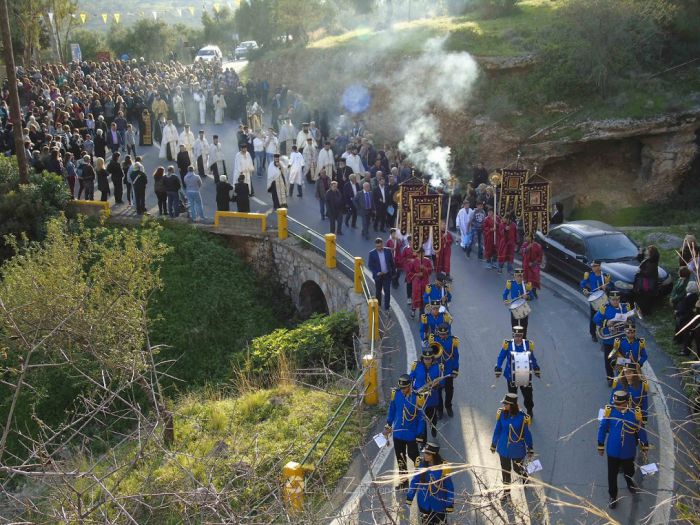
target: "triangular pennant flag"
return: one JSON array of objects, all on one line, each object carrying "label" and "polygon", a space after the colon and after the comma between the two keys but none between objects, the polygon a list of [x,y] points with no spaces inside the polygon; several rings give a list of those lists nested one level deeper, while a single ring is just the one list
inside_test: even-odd
[{"label": "triangular pennant flag", "polygon": [[85,24],[86,22],[87,17],[87,13],[82,12],[81,14],[80,12],[80,18],[82,23]]},{"label": "triangular pennant flag", "polygon": [[114,17],[115,23],[119,24],[120,22],[121,14],[119,13],[114,13]]},{"label": "triangular pennant flag", "polygon": [[104,13],[101,15],[103,20],[104,24],[107,24],[108,14]]},{"label": "triangular pennant flag", "polygon": [[156,11],[152,11],[153,19],[156,20],[157,20],[157,16],[158,16]]},{"label": "triangular pennant flag", "polygon": [[191,16],[194,16],[195,10],[195,8],[191,6],[189,7],[188,8],[188,9],[190,13]]},{"label": "triangular pennant flag", "polygon": [[54,13],[52,12],[48,12],[48,16],[51,24],[53,24],[54,17]]},{"label": "triangular pennant flag", "polygon": [[221,7],[220,4],[216,3],[214,3],[213,6],[215,12],[218,13]]},{"label": "triangular pennant flag", "polygon": [[182,15],[182,10],[181,8],[177,8],[177,10],[176,10],[179,17],[183,16]]}]

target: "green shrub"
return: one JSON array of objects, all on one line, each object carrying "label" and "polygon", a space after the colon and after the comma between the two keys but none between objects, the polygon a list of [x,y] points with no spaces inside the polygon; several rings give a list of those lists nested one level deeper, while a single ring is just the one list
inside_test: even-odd
[{"label": "green shrub", "polygon": [[5,235],[12,235],[19,238],[24,233],[29,240],[42,240],[46,233],[46,221],[64,211],[69,200],[69,195],[65,183],[61,177],[45,172],[38,174],[31,171],[29,175],[29,185],[19,185],[19,173],[15,158],[0,156],[0,263],[14,255],[14,251],[4,240]]},{"label": "green shrub", "polygon": [[263,381],[269,380],[270,374],[277,370],[280,358],[291,361],[294,367],[303,368],[325,366],[335,371],[342,371],[355,368],[355,359],[353,351],[353,335],[357,332],[358,326],[357,319],[354,313],[340,312],[327,316],[315,316],[293,329],[279,329],[269,334],[256,338],[251,342],[244,370]]},{"label": "green shrub", "polygon": [[520,0],[475,0],[474,5],[485,17],[497,17],[506,16],[514,13],[517,9],[516,3]]},{"label": "green shrub", "polygon": [[268,282],[262,282],[238,256],[215,237],[187,226],[167,224],[161,231],[161,240],[172,249],[166,256],[161,268],[162,288],[155,294],[148,314],[152,321],[151,334],[152,344],[168,345],[159,352],[159,361],[176,360],[173,364],[167,366],[168,373],[181,381],[165,380],[166,384],[184,390],[210,383],[220,383],[228,378],[232,361],[237,362],[244,352],[248,341],[278,327],[292,315],[292,305],[283,293]]}]

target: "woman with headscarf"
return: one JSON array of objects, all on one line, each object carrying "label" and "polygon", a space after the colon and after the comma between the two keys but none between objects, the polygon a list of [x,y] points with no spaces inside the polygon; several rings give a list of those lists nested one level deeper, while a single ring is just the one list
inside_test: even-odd
[{"label": "woman with headscarf", "polygon": [[658,250],[653,244],[647,247],[647,254],[640,264],[634,281],[633,290],[635,303],[637,304],[641,315],[647,315],[651,313],[652,307],[658,291],[658,272],[660,255]]}]

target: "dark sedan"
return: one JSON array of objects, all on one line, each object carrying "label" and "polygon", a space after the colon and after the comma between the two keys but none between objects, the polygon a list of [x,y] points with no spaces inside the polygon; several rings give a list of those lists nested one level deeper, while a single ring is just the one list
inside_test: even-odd
[{"label": "dark sedan", "polygon": [[[553,227],[546,236],[537,231],[537,239],[543,247],[544,254],[543,267],[545,271],[557,270],[578,283],[583,278],[583,274],[590,271],[590,262],[596,259],[602,260],[602,271],[610,275],[615,288],[620,291],[625,300],[629,299],[640,260],[640,249],[627,235],[607,224],[597,221],[573,221]],[[671,275],[659,266],[659,290],[662,295],[669,294],[673,284]]]}]

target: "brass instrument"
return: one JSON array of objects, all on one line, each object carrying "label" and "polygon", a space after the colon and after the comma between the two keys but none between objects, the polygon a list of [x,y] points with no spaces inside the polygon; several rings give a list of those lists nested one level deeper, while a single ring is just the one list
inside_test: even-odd
[{"label": "brass instrument", "polygon": [[[605,342],[609,342],[624,335],[624,328],[628,321],[617,321],[612,320],[604,322],[603,326],[596,327],[596,332],[599,339]],[[637,318],[642,319],[642,318],[639,314],[639,308],[635,303],[635,307],[631,310]],[[608,335],[604,335],[603,328],[608,328]]]}]

